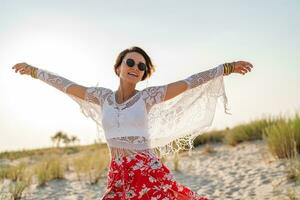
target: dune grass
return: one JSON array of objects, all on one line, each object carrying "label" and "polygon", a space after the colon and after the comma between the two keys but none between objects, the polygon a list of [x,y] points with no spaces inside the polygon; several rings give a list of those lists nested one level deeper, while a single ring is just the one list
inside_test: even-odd
[{"label": "dune grass", "polygon": [[56,179],[62,179],[64,178],[65,168],[65,163],[63,162],[63,158],[59,156],[53,156],[53,155],[40,161],[35,165],[34,170],[35,174],[37,178],[38,184],[40,186],[44,186],[48,181]]},{"label": "dune grass", "polygon": [[[194,141],[194,146],[202,145],[210,143],[214,143],[218,142],[234,146],[242,142],[256,140],[265,140],[269,150],[274,157],[278,159],[286,159],[288,166],[286,170],[287,178],[291,180],[294,180],[300,184],[300,117],[298,113],[291,117],[285,117],[281,115],[274,117],[267,117],[260,119],[255,120],[245,124],[241,124],[236,126],[232,128],[227,128],[224,130],[215,130],[201,134]],[[210,152],[210,148],[204,148],[204,152]]]},{"label": "dune grass", "polygon": [[[1,159],[8,159],[12,161],[9,165],[0,165],[0,199],[21,199],[26,198],[26,190],[33,182],[39,186],[46,186],[48,181],[56,179],[65,179],[66,172],[67,168],[70,172],[72,169],[79,168],[80,176],[85,177],[89,183],[94,184],[98,182],[101,177],[104,170],[108,165],[109,157],[107,145],[99,144],[94,144],[90,145],[61,148],[49,148],[25,151],[27,150],[8,152],[1,153]],[[10,182],[4,188],[1,185],[5,179]],[[77,165],[72,165],[75,161],[77,159]]]},{"label": "dune grass", "polygon": [[242,142],[246,141],[259,140],[263,139],[263,135],[265,128],[277,123],[277,119],[267,118],[265,119],[260,119],[252,121],[248,123],[239,125],[229,130],[225,133],[224,142],[227,144],[234,146]]},{"label": "dune grass", "polygon": [[0,153],[0,159],[4,159],[15,160],[26,157],[32,157],[36,156],[39,157],[51,154],[56,153],[58,153],[62,150],[55,148],[42,148],[40,149],[25,150],[11,151],[5,151]]},{"label": "dune grass", "polygon": [[282,118],[275,123],[271,126],[266,128],[265,131],[264,137],[272,154],[278,158],[290,158],[295,157],[296,153],[300,154],[300,119],[298,115],[297,115],[293,118],[286,119]]},{"label": "dune grass", "polygon": [[32,182],[32,178],[31,175],[24,175],[22,179],[23,180],[19,180],[10,182],[9,187],[9,192],[13,200],[17,200],[22,198],[24,194],[24,191],[30,186]]},{"label": "dune grass", "polygon": [[300,117],[297,113],[294,118],[282,118],[275,124],[265,129],[264,138],[267,142],[269,149],[273,156],[279,159],[286,159],[288,163],[288,166],[286,170],[287,174],[287,178],[295,181],[300,184]]},{"label": "dune grass", "polygon": [[18,181],[23,179],[25,175],[25,171],[27,167],[27,164],[24,162],[20,162],[20,163],[14,166],[1,166],[0,171],[0,180],[6,179],[10,179],[12,181]]},{"label": "dune grass", "polygon": [[224,138],[226,133],[226,131],[230,129],[228,128],[225,130],[213,130],[202,134],[195,138],[193,142],[194,146],[197,146],[209,143],[219,143],[224,142]]},{"label": "dune grass", "polygon": [[[235,146],[240,143],[247,141],[258,140],[262,140],[265,134],[266,129],[271,127],[276,126],[282,122],[285,118],[281,116],[277,117],[273,117],[269,116],[269,117],[262,118],[250,121],[250,122],[242,124],[239,124],[231,128],[227,127],[226,129],[220,130],[214,130],[207,132],[203,133],[194,139],[194,146],[197,146],[209,143],[222,143],[227,144],[233,146]],[[298,120],[297,115],[296,116],[294,120]],[[290,127],[290,124],[286,125]]]},{"label": "dune grass", "polygon": [[263,118],[251,121],[247,123],[243,124],[236,125],[235,127],[231,128],[227,127],[226,129],[222,130],[214,130],[207,132],[204,133],[200,135],[194,139],[194,146],[203,145],[203,144],[212,143],[222,143],[227,144],[233,146],[235,146],[240,143],[245,141],[260,140],[263,138],[264,129],[267,127],[271,126],[272,124],[276,123],[277,119],[273,119],[272,117],[266,117],[268,118]]},{"label": "dune grass", "polygon": [[[56,148],[57,147],[43,148],[26,150],[8,151],[6,151],[0,152],[0,159],[8,159],[12,161],[15,160],[22,158],[29,157],[38,157],[36,158],[42,157],[46,157],[50,154],[52,155],[56,155],[75,154],[87,149],[95,149],[94,144],[90,144],[92,145],[81,145],[71,146]],[[104,144],[97,144],[97,147],[102,146],[100,147],[105,147],[108,145]]]},{"label": "dune grass", "polygon": [[[7,166],[3,168],[1,168],[1,178],[4,179],[9,179],[10,181],[8,186],[8,190],[5,196],[6,199],[21,199],[24,195],[24,191],[31,185],[32,181],[32,172],[30,168],[27,163],[23,162],[21,162],[15,166]],[[1,194],[0,197],[2,196]]]},{"label": "dune grass", "polygon": [[82,154],[77,158],[73,160],[72,166],[73,166],[79,180],[89,181],[87,182],[91,184],[96,184],[99,180],[100,179],[105,168],[107,168],[109,161],[109,155],[107,149],[100,148],[96,150],[91,150],[87,151]]}]

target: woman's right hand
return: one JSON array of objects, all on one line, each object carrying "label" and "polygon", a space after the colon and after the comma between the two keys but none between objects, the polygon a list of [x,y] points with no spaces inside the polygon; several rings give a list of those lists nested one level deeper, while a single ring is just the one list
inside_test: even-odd
[{"label": "woman's right hand", "polygon": [[253,66],[250,62],[244,61],[239,61],[235,62],[232,62],[232,63],[234,67],[234,69],[233,73],[239,73],[243,75],[244,75],[249,72],[251,72],[251,70],[253,67]]},{"label": "woman's right hand", "polygon": [[23,74],[30,75],[31,75],[32,70],[36,67],[34,67],[26,63],[19,63],[15,64],[12,68],[13,70],[14,68],[16,73],[19,72],[22,76]]}]

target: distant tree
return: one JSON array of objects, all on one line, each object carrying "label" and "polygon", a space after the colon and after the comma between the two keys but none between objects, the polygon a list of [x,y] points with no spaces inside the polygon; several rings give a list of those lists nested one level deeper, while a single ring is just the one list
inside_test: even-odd
[{"label": "distant tree", "polygon": [[75,136],[72,136],[70,137],[70,141],[74,146],[76,142],[79,142],[79,138]]},{"label": "distant tree", "polygon": [[51,137],[51,139],[55,146],[56,143],[56,147],[59,148],[60,146],[61,141],[63,140],[63,136],[64,134],[60,131],[58,131],[55,135]]},{"label": "distant tree", "polygon": [[75,136],[69,136],[61,131],[60,131],[55,134],[55,135],[51,137],[51,139],[54,145],[58,148],[60,147],[61,142],[65,144],[65,146],[68,146],[71,142],[74,146],[76,142],[79,142],[79,138]]},{"label": "distant tree", "polygon": [[62,136],[62,140],[66,147],[67,146],[68,146],[71,141],[71,140],[67,134],[63,134]]}]

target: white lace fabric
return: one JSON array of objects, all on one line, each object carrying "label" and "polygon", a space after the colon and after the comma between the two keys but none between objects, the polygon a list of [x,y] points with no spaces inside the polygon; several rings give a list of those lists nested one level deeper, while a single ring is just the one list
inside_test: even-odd
[{"label": "white lace fabric", "polygon": [[106,88],[96,86],[87,88],[84,100],[65,92],[68,87],[75,83],[58,75],[51,72],[39,69],[38,74],[39,79],[55,87],[65,93],[78,103],[83,114],[96,122],[99,137],[102,142],[106,142],[109,146],[112,157],[128,155],[134,153],[143,151],[160,156],[166,155],[183,149],[185,150],[192,149],[193,145],[193,140],[211,126],[214,117],[217,101],[220,96],[223,101],[225,111],[228,115],[228,101],[226,96],[223,77],[224,71],[223,64],[211,69],[198,73],[192,75],[182,80],[188,84],[188,89],[179,95],[169,100],[164,100],[169,85],[154,86],[143,89],[127,100],[120,104],[116,102],[116,92]]}]

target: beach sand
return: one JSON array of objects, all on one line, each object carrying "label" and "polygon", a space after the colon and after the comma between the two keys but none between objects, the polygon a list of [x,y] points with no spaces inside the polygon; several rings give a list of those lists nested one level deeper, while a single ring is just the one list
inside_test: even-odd
[{"label": "beach sand", "polygon": [[[206,153],[206,145],[194,148],[191,157],[187,152],[180,154],[179,171],[174,171],[174,165],[170,157],[165,164],[170,168],[175,179],[180,183],[189,187],[201,195],[213,200],[241,200],[239,199],[248,200],[253,199],[257,200],[270,199],[274,200],[287,199],[287,194],[291,187],[296,194],[298,199],[300,199],[300,186],[295,186],[294,182],[287,180],[285,171],[287,164],[283,161],[274,159],[268,151],[266,146],[263,141],[256,141],[252,142],[246,142],[233,147],[222,144],[216,144],[210,145],[215,152],[211,153]],[[55,180],[48,182],[45,187],[37,187],[35,183],[27,190],[25,199],[45,199],[49,200],[54,199],[64,200],[79,199],[100,199],[105,190],[106,184],[106,175],[107,171],[105,171],[103,176],[98,184],[92,185],[77,180],[75,173],[67,173],[65,180]],[[3,184],[4,189],[8,185],[9,181],[7,179]]]},{"label": "beach sand", "polygon": [[213,153],[205,153],[205,147],[196,148],[197,150],[192,152],[192,156],[188,158],[187,154],[180,159],[180,164],[181,173],[173,173],[177,181],[189,186],[199,194],[204,195],[210,199],[247,200],[253,199],[258,200],[268,199],[272,200],[287,199],[287,194],[289,190],[293,191],[298,194],[297,199],[300,199],[300,185],[296,187],[294,182],[286,179],[287,175],[285,171],[287,164],[281,160],[277,160],[272,157],[263,141],[256,141],[254,142],[246,142],[234,147],[216,144],[211,146],[217,152]]}]

